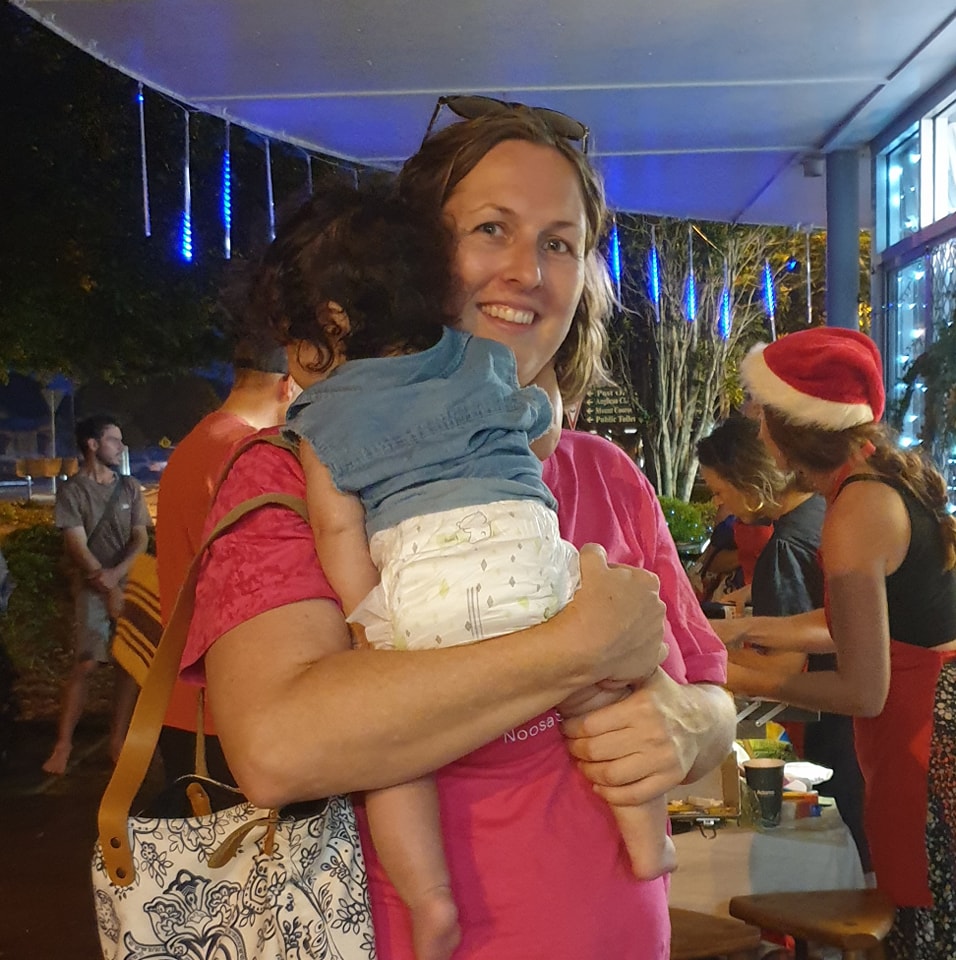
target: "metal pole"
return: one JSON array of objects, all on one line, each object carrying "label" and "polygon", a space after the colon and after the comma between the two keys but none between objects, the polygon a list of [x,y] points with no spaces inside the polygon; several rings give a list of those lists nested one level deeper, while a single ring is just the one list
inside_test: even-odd
[{"label": "metal pole", "polygon": [[859,234],[860,228],[859,205],[859,155],[857,150],[848,149],[834,151],[826,155],[826,204],[827,218],[826,269],[826,321],[828,326],[858,329],[859,319],[858,297],[859,287]]}]

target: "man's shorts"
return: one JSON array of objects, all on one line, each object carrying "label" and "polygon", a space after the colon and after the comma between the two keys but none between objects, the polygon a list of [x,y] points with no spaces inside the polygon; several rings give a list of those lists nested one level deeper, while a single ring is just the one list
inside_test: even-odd
[{"label": "man's shorts", "polygon": [[77,661],[95,660],[100,663],[112,663],[113,659],[110,651],[113,628],[113,622],[108,613],[106,596],[85,586],[77,585],[74,592],[74,616],[75,620],[74,637],[75,657]]}]

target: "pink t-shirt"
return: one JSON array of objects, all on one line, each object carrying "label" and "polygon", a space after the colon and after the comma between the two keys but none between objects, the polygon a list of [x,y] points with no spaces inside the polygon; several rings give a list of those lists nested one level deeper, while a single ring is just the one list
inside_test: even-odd
[{"label": "pink t-shirt", "polygon": [[[235,527],[212,543],[202,564],[196,591],[196,612],[191,623],[181,665],[182,677],[200,683],[203,678],[202,656],[220,636],[254,616],[290,603],[317,598],[339,601],[318,565],[311,528],[293,511],[282,506],[260,509],[239,520]],[[305,478],[298,460],[286,451],[263,442],[242,455],[232,467],[208,515],[203,534],[205,538],[222,516],[241,502],[264,493],[285,493],[305,498]],[[277,433],[273,427],[262,433]]]},{"label": "pink t-shirt", "polygon": [[[464,937],[454,960],[526,960],[530,957],[569,960],[666,960],[670,948],[666,881],[636,882],[612,815],[570,760],[553,710],[509,732],[436,773],[446,853]],[[669,611],[667,671],[680,680],[723,682],[725,650],[711,631],[684,576],[652,488],[621,450],[587,434],[565,433],[555,455],[545,464],[545,479],[557,497],[563,535],[576,544],[601,541],[612,561],[646,564],[658,574]],[[298,599],[331,594],[316,561],[309,527],[289,511],[267,509],[213,546],[199,585],[196,623],[191,631],[183,666],[201,665],[201,655],[224,631],[257,613]],[[224,487],[211,514],[211,520],[242,499],[272,489],[302,495],[305,486],[298,463],[283,452],[263,447],[241,457]],[[362,807],[358,804],[380,960],[414,960],[406,912],[374,855]]]}]

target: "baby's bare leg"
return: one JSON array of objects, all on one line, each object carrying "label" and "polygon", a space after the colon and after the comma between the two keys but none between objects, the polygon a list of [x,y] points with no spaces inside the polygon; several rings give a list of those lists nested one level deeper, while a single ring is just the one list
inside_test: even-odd
[{"label": "baby's bare leg", "polygon": [[677,868],[676,848],[667,832],[667,798],[662,796],[637,806],[615,806],[611,807],[630,858],[633,873],[639,880],[652,880]]},{"label": "baby's bare leg", "polygon": [[449,960],[460,940],[457,909],[454,902],[443,847],[437,794],[433,778],[425,777],[410,782],[366,793],[366,807],[372,838],[378,856],[396,890],[410,911],[416,960]]},{"label": "baby's bare leg", "polygon": [[[651,880],[673,871],[677,868],[676,850],[667,830],[667,803],[665,795],[637,806],[611,806],[629,856],[634,874],[639,880]],[[564,717],[581,715],[618,701],[629,695],[633,689],[630,685],[622,688],[605,689],[600,687],[588,688],[571,697],[560,706],[560,711]]]}]

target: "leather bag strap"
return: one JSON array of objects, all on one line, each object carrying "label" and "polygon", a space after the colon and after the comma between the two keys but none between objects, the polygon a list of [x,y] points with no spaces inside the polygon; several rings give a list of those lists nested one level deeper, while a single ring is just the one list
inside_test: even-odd
[{"label": "leather bag strap", "polygon": [[[209,545],[244,517],[264,506],[281,506],[292,510],[308,522],[307,508],[303,499],[283,493],[266,493],[244,501],[227,513],[209,534],[192,562],[136,703],[128,732],[118,760],[100,803],[98,818],[98,834],[106,868],[113,883],[119,886],[128,886],[135,877],[127,820],[132,803],[144,780],[156,747],[170,696],[176,680],[194,609],[196,585],[202,560]],[[292,450],[278,434],[252,437],[238,447],[220,478],[219,485],[236,458],[256,443],[266,442]]]}]

